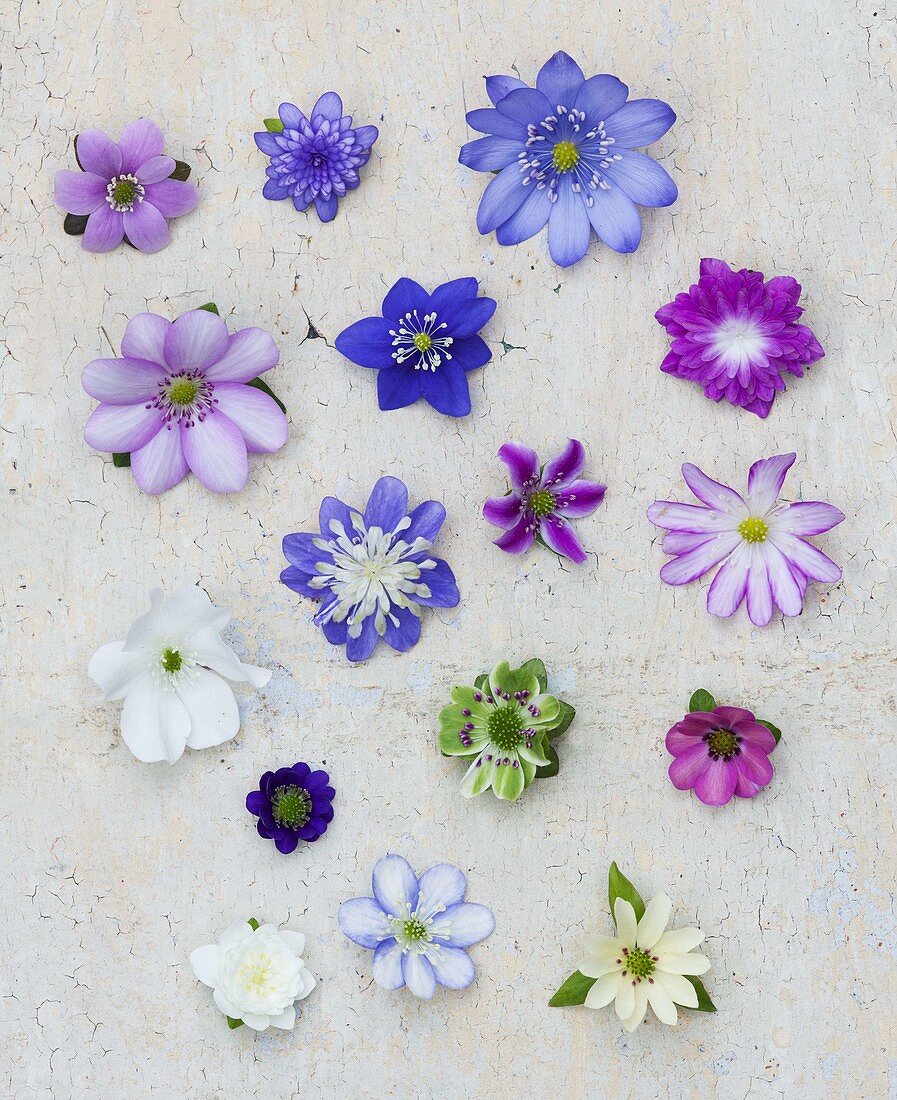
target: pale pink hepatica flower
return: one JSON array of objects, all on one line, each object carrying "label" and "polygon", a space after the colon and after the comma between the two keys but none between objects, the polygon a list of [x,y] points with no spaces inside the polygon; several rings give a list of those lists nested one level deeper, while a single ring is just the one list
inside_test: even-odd
[{"label": "pale pink hepatica flower", "polygon": [[835,582],[841,578],[841,569],[807,540],[838,525],[845,517],[837,508],[822,502],[799,502],[777,506],[777,498],[796,455],[791,453],[757,461],[750,468],[746,498],[710,478],[690,462],[682,465],[682,476],[701,504],[694,505],[658,500],[648,510],[648,519],[666,532],[662,549],[674,558],[661,568],[661,578],[670,585],[688,584],[720,565],[708,592],[707,607],[711,614],[730,618],[746,598],[748,616],[756,627],[770,623],[776,605],[785,616],[796,616],[802,612],[803,598],[809,581]]},{"label": "pale pink hepatica flower", "polygon": [[128,322],[122,342],[122,358],[97,359],[86,366],[81,383],[88,394],[102,402],[89,417],[84,434],[88,444],[104,452],[130,452],[132,471],[142,491],[158,494],[178,484],[190,469],[213,492],[230,492],[243,488],[248,478],[248,453],[276,452],[287,441],[287,418],[272,397],[248,383],[276,365],[280,355],[272,337],[260,328],[246,328],[229,335],[225,322],[214,313],[197,308],[172,322],[154,313],[140,313]]}]

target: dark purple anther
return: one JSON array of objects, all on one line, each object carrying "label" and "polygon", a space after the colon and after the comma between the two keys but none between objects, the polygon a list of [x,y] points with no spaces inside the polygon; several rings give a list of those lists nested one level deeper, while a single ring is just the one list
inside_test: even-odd
[{"label": "dark purple anther", "polygon": [[472,711],[468,708],[463,708],[462,711],[462,715],[466,717],[472,716],[471,715]]}]

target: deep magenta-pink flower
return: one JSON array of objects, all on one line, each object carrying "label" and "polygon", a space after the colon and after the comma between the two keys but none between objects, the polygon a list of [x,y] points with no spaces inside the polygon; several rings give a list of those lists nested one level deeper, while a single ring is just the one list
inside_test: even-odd
[{"label": "deep magenta-pink flower", "polygon": [[776,393],[785,389],[784,373],[802,377],[804,367],[824,357],[824,350],[810,329],[797,321],[804,311],[798,305],[802,286],[791,276],[781,276],[766,280],[761,272],[744,269],[735,271],[721,259],[702,259],[699,281],[656,312],[655,317],[672,338],[671,348],[661,365],[662,371],[702,385],[706,396],[715,401],[725,399],[765,419],[771,409]]},{"label": "deep magenta-pink flower", "polygon": [[229,335],[225,322],[214,313],[198,308],[172,322],[154,313],[140,313],[129,321],[122,340],[122,358],[97,359],[86,366],[81,383],[88,394],[101,402],[89,418],[84,432],[87,443],[101,451],[130,453],[131,469],[140,488],[150,494],[158,494],[178,484],[190,469],[209,490],[227,493],[242,488],[248,477],[248,453],[271,453],[285,444],[288,428],[286,416],[272,397],[249,383],[277,364],[280,354],[271,336],[259,328],[246,328]]},{"label": "deep magenta-pink flower", "polygon": [[775,737],[767,727],[758,722],[750,711],[735,707],[721,706],[710,712],[692,711],[669,730],[666,736],[666,748],[675,758],[669,769],[669,777],[675,787],[681,790],[692,790],[705,805],[724,805],[733,797],[752,798],[773,779],[773,767],[769,757],[776,744]]}]

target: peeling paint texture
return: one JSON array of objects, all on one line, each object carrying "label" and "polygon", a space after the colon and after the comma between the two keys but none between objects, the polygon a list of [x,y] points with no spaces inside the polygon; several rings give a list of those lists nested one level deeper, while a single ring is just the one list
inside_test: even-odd
[{"label": "peeling paint texture", "polygon": [[[895,312],[897,11],[889,0],[620,0],[614,4],[505,0],[317,4],[305,0],[6,1],[2,6],[0,290],[4,588],[0,1003],[0,1096],[51,1098],[562,1097],[566,1098],[897,1098],[895,870]],[[487,179],[458,165],[465,110],[488,105],[481,75],[517,71],[528,80],[557,48],[677,110],[677,126],[651,149],[682,189],[672,210],[645,211],[642,249],[626,258],[597,245],[567,272],[550,264],[545,235],[510,250],[476,234],[474,214]],[[147,308],[172,317],[214,299],[232,329],[259,324],[275,334],[283,359],[267,378],[289,407],[291,437],[280,454],[252,457],[250,483],[240,495],[217,498],[192,479],[160,498],[141,496],[129,474],[82,442],[91,402],[79,383],[86,362],[117,352],[127,318]],[[838,505],[848,519],[816,542],[845,568],[842,584],[811,587],[803,616],[759,630],[705,613],[706,581],[676,591],[660,584],[661,537],[644,516],[654,498],[689,499],[678,470],[685,459],[737,485],[754,459],[794,449],[800,455],[785,492]],[[462,606],[428,614],[419,646],[352,668],[311,623],[311,606],[278,583],[283,533],[312,529],[322,495],[362,502],[381,472],[402,476],[414,500],[437,496],[449,510],[439,549],[458,575]],[[140,765],[120,741],[117,704],[103,705],[85,673],[90,655],[145,608],[149,588],[198,582],[235,615],[227,636],[242,658],[274,669],[266,689],[239,695],[244,724],[236,741],[165,766]],[[795,278],[826,357],[778,399],[768,421],[720,404],[658,370],[668,342],[652,313],[695,279],[703,255]],[[371,984],[371,956],[343,938],[335,920],[340,901],[367,891],[372,863],[387,849],[404,853],[419,870],[446,858],[469,873],[470,896],[495,908],[496,933],[474,951],[478,983],[425,1004]],[[701,923],[713,967],[705,982],[720,1011],[624,1035],[611,1011],[547,1010],[546,1001],[579,961],[583,933],[609,930],[605,875],[614,858],[647,897],[667,888],[679,923]],[[500,305],[484,333],[496,358],[471,376],[473,415],[457,423],[424,406],[380,414],[374,375],[341,359],[332,342],[403,274],[432,285],[471,274]],[[52,201],[53,172],[72,167],[74,134],[95,125],[114,135],[141,114],[162,125],[169,153],[192,163],[202,200],[160,255],[83,253]],[[579,716],[560,746],[562,771],[511,805],[459,797],[460,766],[436,753],[437,716],[451,688],[505,658],[515,663],[539,654]],[[515,437],[550,455],[570,434],[583,440],[608,499],[577,528],[592,554],[580,569],[536,551],[518,560],[496,551],[479,507],[505,483],[497,447]],[[260,197],[266,163],[251,135],[285,98],[305,106],[332,87],[357,120],[382,130],[362,182],[329,226]],[[307,962],[320,981],[293,1033],[231,1032],[187,964],[188,952],[250,913],[308,933]],[[663,736],[699,685],[732,704],[754,706],[784,731],[772,787],[755,800],[712,811],[669,785]],[[335,821],[322,841],[285,859],[257,836],[242,801],[264,769],[302,759],[329,769],[338,791]]]}]

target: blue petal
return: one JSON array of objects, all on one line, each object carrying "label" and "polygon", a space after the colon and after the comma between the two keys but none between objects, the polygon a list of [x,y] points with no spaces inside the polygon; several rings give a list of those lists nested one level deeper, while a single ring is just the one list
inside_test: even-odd
[{"label": "blue petal", "polygon": [[377,140],[379,136],[379,131],[377,127],[370,125],[365,125],[355,129],[355,145],[352,151],[357,155],[363,149],[370,149]]},{"label": "blue petal", "polygon": [[375,980],[380,987],[389,990],[395,990],[404,986],[404,979],[402,975],[402,962],[403,950],[393,937],[384,941],[376,948],[373,959],[373,975]]},{"label": "blue petal", "polygon": [[432,542],[436,539],[446,518],[446,510],[442,504],[433,500],[421,502],[410,514],[411,523],[402,536],[409,543],[420,537]]},{"label": "blue petal", "polygon": [[421,632],[421,623],[419,618],[406,608],[397,608],[393,607],[390,614],[398,619],[400,625],[396,626],[388,617],[383,640],[395,650],[399,652],[405,652],[409,650],[418,642]]},{"label": "blue petal", "polygon": [[439,907],[445,908],[463,901],[466,891],[467,883],[466,876],[454,865],[443,863],[430,868],[420,876],[420,908],[428,915],[434,912]]},{"label": "blue petal", "polygon": [[466,120],[471,128],[480,132],[507,138],[519,140],[522,149],[527,137],[526,126],[507,117],[493,108],[480,108],[467,113]]},{"label": "blue petal", "polygon": [[338,198],[334,193],[328,198],[324,198],[320,196],[315,197],[314,202],[316,211],[322,223],[326,223],[333,220],[337,212],[338,206]]},{"label": "blue petal", "polygon": [[[479,297],[460,302],[449,307],[444,314],[439,315],[440,321],[444,320],[448,325],[448,333],[454,339],[462,339],[480,331],[492,317],[496,308],[496,301],[488,297]],[[454,354],[453,346],[450,351]]]},{"label": "blue petal", "polygon": [[266,131],[261,132],[255,132],[253,135],[257,147],[267,155],[279,155],[283,150],[277,141],[275,135]]},{"label": "blue petal", "polygon": [[290,564],[311,573],[315,571],[316,563],[330,557],[329,553],[314,545],[319,536],[311,533],[291,533],[284,537],[282,543],[283,552]]},{"label": "blue petal", "polygon": [[338,533],[331,528],[331,521],[337,521],[344,527],[345,531],[351,535],[353,529],[352,510],[345,503],[334,497],[329,496],[322,499],[319,509],[319,527],[323,537],[328,540],[335,538]]},{"label": "blue petal", "polygon": [[273,179],[268,179],[263,188],[263,196],[268,199],[273,200],[279,200],[288,197],[291,193],[290,188],[280,184]]},{"label": "blue petal", "polygon": [[577,109],[586,113],[588,121],[593,124],[602,121],[606,121],[610,115],[619,110],[627,100],[629,89],[622,81],[612,75],[602,74],[587,79],[579,90],[574,105]]},{"label": "blue petal", "polygon": [[554,203],[549,219],[549,249],[553,261],[560,266],[567,267],[577,262],[586,254],[591,236],[591,232],[583,195],[572,190],[572,186],[562,184],[558,191],[558,200]]},{"label": "blue petal", "polygon": [[523,81],[515,77],[507,75],[492,75],[485,78],[487,94],[493,104],[497,104],[499,100],[512,91],[519,88],[528,87]]},{"label": "blue petal", "polygon": [[342,117],[343,111],[343,106],[340,96],[336,93],[331,91],[323,94],[317,101],[312,111],[312,117],[321,116],[326,119],[333,121],[337,120]]},{"label": "blue petal", "polygon": [[501,245],[513,245],[529,239],[541,230],[547,222],[552,208],[547,189],[538,190],[533,186],[528,189],[528,196],[516,212],[496,229],[496,237]]},{"label": "blue petal", "polygon": [[606,120],[606,134],[614,138],[616,145],[631,148],[646,146],[664,135],[677,119],[671,107],[662,101],[650,99],[630,101]]},{"label": "blue petal", "polygon": [[477,297],[479,287],[478,280],[472,277],[466,277],[453,280],[439,286],[434,291],[430,297],[430,309],[436,312],[441,321],[443,312],[450,307]]},{"label": "blue petal", "polygon": [[644,154],[620,147],[617,155],[622,159],[613,161],[609,167],[604,170],[606,177],[619,187],[633,202],[650,207],[663,207],[671,205],[678,198],[678,191],[675,183],[663,167]]},{"label": "blue petal", "polygon": [[480,904],[463,902],[449,907],[432,921],[430,929],[436,941],[448,946],[469,947],[490,935],[494,929],[494,918],[491,910]]},{"label": "blue petal", "polygon": [[373,898],[355,898],[341,904],[338,911],[338,921],[341,929],[348,938],[363,947],[370,949],[376,948],[390,931],[391,927],[384,912]]},{"label": "blue petal", "polygon": [[336,337],[335,344],[336,349],[349,360],[363,367],[378,369],[393,367],[395,363],[392,357],[394,349],[393,338],[390,334],[391,322],[381,317],[369,317],[354,323],[344,330]]},{"label": "blue petal", "polygon": [[419,376],[421,372],[415,370],[413,366],[407,364],[380,371],[377,377],[378,405],[381,411],[390,411],[408,406],[416,402],[421,396]]},{"label": "blue petal", "polygon": [[434,953],[430,960],[437,982],[445,987],[453,989],[465,989],[473,982],[475,975],[475,966],[465,950],[452,947],[442,946],[440,950]]},{"label": "blue petal", "polygon": [[409,908],[413,912],[417,906],[419,891],[418,879],[407,861],[399,855],[389,854],[377,861],[373,871],[372,886],[374,895],[381,908],[393,916],[406,916]]},{"label": "blue petal", "polygon": [[322,630],[328,642],[333,645],[338,646],[344,645],[346,641],[347,631],[347,626],[345,621],[337,622],[332,620],[322,625]]},{"label": "blue petal", "polygon": [[311,587],[308,582],[313,574],[290,565],[280,573],[280,579],[287,587],[301,595],[318,600],[321,596],[321,589]]},{"label": "blue petal", "polygon": [[554,113],[555,109],[542,92],[536,89],[526,87],[511,92],[499,102],[497,109],[500,114],[524,126],[532,123],[536,123]]},{"label": "blue petal", "polygon": [[367,660],[375,649],[379,636],[376,630],[374,616],[370,615],[363,623],[360,635],[354,638],[347,634],[345,654],[348,660],[357,663]]},{"label": "blue petal", "polygon": [[415,596],[416,602],[423,606],[452,608],[458,605],[460,596],[454,576],[448,564],[443,559],[430,559],[435,561],[435,567],[422,571],[421,582],[426,584],[429,588],[431,593],[430,597]]},{"label": "blue petal", "polygon": [[413,280],[405,277],[399,279],[387,293],[382,304],[382,312],[384,317],[390,320],[398,320],[407,313],[415,309],[425,311],[429,303],[429,296],[426,290]]},{"label": "blue petal", "polygon": [[599,238],[610,247],[619,253],[630,253],[635,251],[640,243],[642,226],[638,210],[632,201],[617,188],[611,185],[608,190],[597,188],[589,193],[594,200],[592,207],[585,207],[590,222]]},{"label": "blue petal", "polygon": [[471,405],[467,378],[463,369],[453,361],[444,361],[435,371],[421,371],[420,387],[422,396],[433,407],[443,414],[455,417],[467,416],[471,410]]},{"label": "blue petal", "polygon": [[300,194],[294,194],[292,197],[294,208],[299,212],[303,212],[308,209],[309,205],[311,205],[311,199],[305,198]]},{"label": "blue petal", "polygon": [[288,102],[280,103],[278,110],[279,116],[285,127],[291,129],[300,129],[303,124],[307,124],[308,121],[302,112],[294,105]]},{"label": "blue petal", "polygon": [[492,356],[491,350],[484,340],[477,334],[455,341],[451,348],[453,359],[464,371],[470,371],[481,367],[488,363]]},{"label": "blue petal", "polygon": [[503,138],[491,135],[469,142],[462,146],[459,155],[459,163],[477,171],[498,171],[515,161],[522,147],[520,140]]},{"label": "blue petal", "polygon": [[482,197],[477,215],[477,225],[481,234],[490,232],[514,215],[528,195],[528,191],[522,184],[522,177],[518,167],[514,164],[503,169],[487,186]]},{"label": "blue petal", "polygon": [[436,987],[436,981],[432,965],[426,956],[412,951],[403,955],[402,962],[403,977],[407,986],[415,995],[424,999],[428,999],[432,997]]},{"label": "blue petal", "polygon": [[573,104],[577,93],[585,80],[584,74],[578,64],[565,51],[558,51],[542,67],[537,77],[536,86],[550,101],[553,110],[555,106],[560,105],[570,108]]},{"label": "blue petal", "polygon": [[380,478],[376,483],[369,497],[364,516],[366,527],[377,526],[386,532],[392,532],[398,524],[408,513],[408,491],[404,483],[398,478],[386,475]]}]

